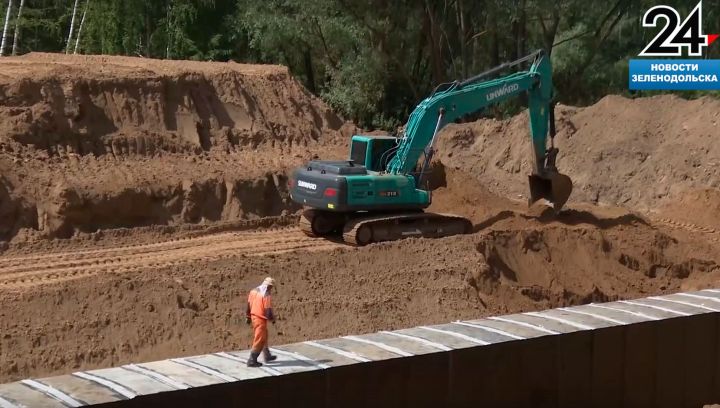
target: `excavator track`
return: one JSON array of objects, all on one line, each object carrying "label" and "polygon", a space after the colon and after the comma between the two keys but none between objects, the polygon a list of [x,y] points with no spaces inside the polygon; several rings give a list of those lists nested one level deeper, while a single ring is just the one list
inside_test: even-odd
[{"label": "excavator track", "polygon": [[392,241],[412,237],[439,238],[455,235],[471,233],[473,228],[472,223],[465,218],[456,215],[418,212],[412,213],[403,213],[388,215],[382,215],[359,218],[346,222],[343,232],[343,239],[345,243],[356,246],[363,246],[375,242]]},{"label": "excavator track", "polygon": [[346,220],[346,216],[345,214],[322,211],[311,209],[305,209],[300,217],[299,226],[300,230],[309,237],[320,237],[327,236],[336,231],[341,232]]},{"label": "excavator track", "polygon": [[312,225],[312,220],[310,216],[308,216],[309,211],[305,211],[301,217],[300,217],[298,225],[300,230],[306,235],[310,237],[319,237],[313,232]]},{"label": "excavator track", "polygon": [[667,227],[677,230],[683,230],[692,233],[704,235],[709,242],[716,244],[720,244],[720,230],[710,227],[684,222],[678,221],[668,218],[659,218],[650,216],[651,220],[656,223],[665,225]]}]

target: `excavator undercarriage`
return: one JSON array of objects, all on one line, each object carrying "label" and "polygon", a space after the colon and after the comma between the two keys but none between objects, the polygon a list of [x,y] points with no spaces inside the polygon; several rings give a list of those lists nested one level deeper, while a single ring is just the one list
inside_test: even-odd
[{"label": "excavator undercarriage", "polygon": [[305,209],[300,219],[300,229],[307,235],[313,237],[341,237],[344,242],[351,245],[361,246],[376,242],[390,241],[413,237],[436,238],[471,233],[473,229],[472,222],[462,217],[449,214],[440,214],[421,211],[400,211],[392,213],[384,212],[380,214],[374,214],[369,212],[349,213],[337,213],[313,209]]}]

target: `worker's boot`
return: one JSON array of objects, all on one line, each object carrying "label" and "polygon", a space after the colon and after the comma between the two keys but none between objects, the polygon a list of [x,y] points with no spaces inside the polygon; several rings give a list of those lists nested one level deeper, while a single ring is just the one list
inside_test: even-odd
[{"label": "worker's boot", "polygon": [[263,349],[263,355],[266,362],[270,362],[276,360],[277,358],[277,356],[271,354],[268,347],[267,349],[267,347]]},{"label": "worker's boot", "polygon": [[258,358],[260,353],[251,351],[250,354],[247,364],[248,367],[261,367],[263,363],[258,362],[257,359]]}]

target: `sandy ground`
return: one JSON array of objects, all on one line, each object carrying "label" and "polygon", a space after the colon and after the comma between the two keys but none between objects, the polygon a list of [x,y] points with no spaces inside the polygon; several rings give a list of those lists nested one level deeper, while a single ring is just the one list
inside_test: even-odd
[{"label": "sandy ground", "polygon": [[[441,142],[440,162],[435,165],[433,210],[460,214],[473,220],[475,233],[438,240],[414,239],[353,249],[332,240],[309,239],[294,226],[296,207],[286,199],[286,170],[317,154],[324,158],[343,157],[347,136],[355,130],[299,86],[282,67],[150,61],[132,58],[71,57],[40,54],[0,60],[0,240],[0,376],[0,382],[119,364],[248,347],[251,334],[242,317],[246,292],[270,274],[280,283],[275,299],[279,321],[271,330],[272,342],[280,343],[545,308],[717,286],[720,275],[720,197],[714,147],[709,142],[718,105],[715,100],[685,101],[670,97],[631,101],[612,96],[589,108],[560,107],[558,143],[562,154],[560,168],[576,180],[576,191],[566,211],[556,217],[546,206],[525,207],[527,134],[525,114],[502,122],[489,120],[447,127]],[[683,150],[677,148],[678,135],[684,135]]]},{"label": "sandy ground", "polygon": [[[709,239],[714,234],[655,222],[620,209],[573,206],[555,220],[542,205],[525,211],[522,204],[471,191],[458,192],[450,187],[436,191],[436,208],[475,209],[466,213],[474,219],[477,233],[438,240],[415,239],[354,249],[338,243],[307,238],[292,225],[242,230],[177,232],[130,231],[131,241],[121,236],[80,236],[70,240],[34,242],[33,248],[9,248],[0,265],[0,337],[1,377],[5,381],[31,376],[57,374],[73,370],[248,347],[251,333],[242,318],[245,294],[268,274],[280,282],[276,299],[279,322],[272,330],[273,341],[279,343],[389,329],[498,314],[633,297],[712,286],[720,276],[720,250]],[[456,202],[467,200],[466,208]]]}]

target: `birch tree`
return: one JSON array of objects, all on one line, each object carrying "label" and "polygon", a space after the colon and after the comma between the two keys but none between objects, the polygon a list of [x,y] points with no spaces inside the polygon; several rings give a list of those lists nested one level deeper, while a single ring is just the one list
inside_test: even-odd
[{"label": "birch tree", "polygon": [[12,55],[17,55],[17,50],[20,34],[20,22],[24,5],[26,0],[21,0],[18,11],[15,23],[15,27],[13,36],[13,40]]},{"label": "birch tree", "polygon": [[167,24],[166,30],[167,34],[166,55],[166,59],[170,59],[171,55],[172,33],[171,13],[172,7],[172,0],[170,0],[167,5],[166,26]]},{"label": "birch tree", "polygon": [[7,40],[7,35],[11,13],[12,5],[13,7],[13,0],[9,0],[8,6],[5,18],[3,31],[2,34],[2,39],[0,43],[0,56],[4,55],[5,48]]},{"label": "birch tree", "polygon": [[75,0],[72,15],[71,21],[70,30],[68,37],[66,49],[66,54],[69,54],[74,31],[74,28],[77,10],[79,0]]},{"label": "birch tree", "polygon": [[77,54],[83,27],[85,22],[86,17],[89,6],[91,0],[87,0],[85,6],[83,14],[78,31],[74,50],[74,54]]}]

